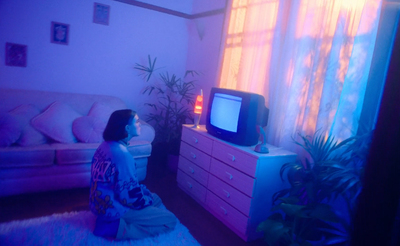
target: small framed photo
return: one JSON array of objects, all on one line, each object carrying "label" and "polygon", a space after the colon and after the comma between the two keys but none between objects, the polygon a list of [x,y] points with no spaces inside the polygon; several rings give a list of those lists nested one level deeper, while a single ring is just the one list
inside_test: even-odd
[{"label": "small framed photo", "polygon": [[52,21],[54,22],[51,22],[51,43],[68,45],[69,39],[69,28],[70,30],[69,24],[67,24],[56,22]]},{"label": "small framed photo", "polygon": [[6,57],[6,62],[5,62],[7,66],[11,66],[26,67],[27,65],[27,45],[24,45],[6,42],[6,54],[5,59]]},{"label": "small framed photo", "polygon": [[106,5],[94,2],[93,22],[96,23],[105,25],[109,25],[109,21],[110,7],[109,5]]}]

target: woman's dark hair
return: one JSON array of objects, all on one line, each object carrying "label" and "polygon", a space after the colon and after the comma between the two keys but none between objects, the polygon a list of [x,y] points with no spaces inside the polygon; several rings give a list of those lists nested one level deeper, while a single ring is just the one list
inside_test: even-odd
[{"label": "woman's dark hair", "polygon": [[105,141],[118,141],[124,139],[128,137],[128,133],[126,131],[125,126],[131,124],[135,116],[136,116],[136,112],[130,109],[126,109],[122,110],[118,110],[113,112],[110,117],[103,133],[103,137]]}]

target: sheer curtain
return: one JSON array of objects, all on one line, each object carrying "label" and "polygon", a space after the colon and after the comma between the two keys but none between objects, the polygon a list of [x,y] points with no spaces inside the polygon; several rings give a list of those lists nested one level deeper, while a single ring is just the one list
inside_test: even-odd
[{"label": "sheer curtain", "polygon": [[270,111],[268,126],[266,130],[268,143],[299,152],[299,147],[293,143],[293,137],[297,138],[297,133],[312,135],[317,131],[327,135],[331,134],[341,140],[357,133],[358,123],[361,112],[376,36],[382,0],[232,0],[221,66],[220,87],[243,90],[263,94]]}]

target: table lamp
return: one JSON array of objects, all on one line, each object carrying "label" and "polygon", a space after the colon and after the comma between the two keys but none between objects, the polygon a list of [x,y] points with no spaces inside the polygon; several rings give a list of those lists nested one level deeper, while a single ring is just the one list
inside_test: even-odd
[{"label": "table lamp", "polygon": [[201,88],[200,93],[200,95],[197,95],[197,96],[194,109],[194,124],[193,128],[199,128],[199,122],[201,117],[203,106],[203,92]]}]

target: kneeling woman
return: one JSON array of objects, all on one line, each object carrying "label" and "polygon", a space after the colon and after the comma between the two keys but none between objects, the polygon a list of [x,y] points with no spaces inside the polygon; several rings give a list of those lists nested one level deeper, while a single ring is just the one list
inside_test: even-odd
[{"label": "kneeling woman", "polygon": [[175,215],[163,208],[158,208],[162,204],[161,200],[155,193],[151,193],[144,185],[138,183],[134,159],[127,149],[127,144],[131,137],[140,135],[140,125],[138,115],[133,111],[128,109],[126,110],[118,110],[112,113],[103,134],[104,142],[99,146],[94,155],[91,168],[90,197],[90,207],[92,212],[97,216],[96,225],[94,232],[95,235],[119,240],[126,239],[139,239],[152,236],[171,231],[175,228],[177,221]]}]

